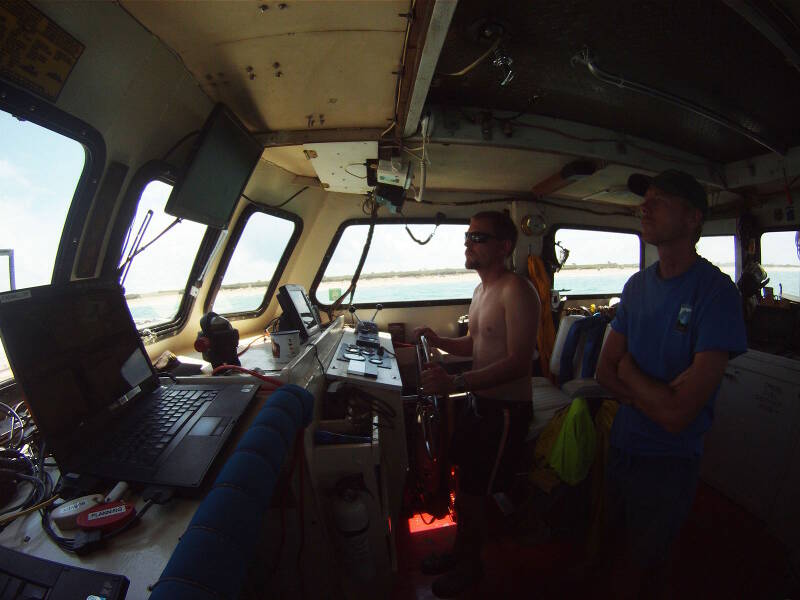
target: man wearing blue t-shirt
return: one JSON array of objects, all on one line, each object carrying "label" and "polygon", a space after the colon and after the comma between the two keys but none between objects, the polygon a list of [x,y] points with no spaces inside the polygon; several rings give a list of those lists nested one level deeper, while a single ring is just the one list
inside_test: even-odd
[{"label": "man wearing blue t-shirt", "polygon": [[703,436],[712,424],[714,401],[729,358],[746,351],[746,338],[739,293],[731,279],[695,251],[708,210],[705,190],[691,175],[670,169],[652,178],[639,174],[630,176],[628,186],[634,193],[644,196],[641,212],[642,239],[658,248],[659,261],[628,279],[598,364],[597,379],[621,402],[611,432],[607,477],[610,528],[626,531],[627,550],[615,566],[615,597],[654,596],[666,582],[671,545],[689,513],[696,489]]}]

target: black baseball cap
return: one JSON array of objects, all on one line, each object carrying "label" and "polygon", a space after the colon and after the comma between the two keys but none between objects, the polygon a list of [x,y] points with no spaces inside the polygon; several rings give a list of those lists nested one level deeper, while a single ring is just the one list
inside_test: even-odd
[{"label": "black baseball cap", "polygon": [[644,196],[647,190],[651,185],[669,194],[683,198],[692,206],[700,210],[706,220],[708,213],[708,205],[706,192],[702,185],[692,176],[684,172],[676,170],[667,170],[653,177],[638,173],[631,175],[628,180],[628,188],[634,193],[640,196]]}]

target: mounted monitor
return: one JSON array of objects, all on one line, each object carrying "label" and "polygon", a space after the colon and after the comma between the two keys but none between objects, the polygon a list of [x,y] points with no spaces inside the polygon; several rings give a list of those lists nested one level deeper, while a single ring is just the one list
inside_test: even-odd
[{"label": "mounted monitor", "polygon": [[281,330],[299,330],[302,342],[320,330],[320,323],[319,318],[306,293],[305,289],[300,285],[288,284],[279,288],[277,298],[283,312],[280,324]]},{"label": "mounted monitor", "polygon": [[263,151],[263,147],[225,104],[216,104],[202,129],[187,167],[179,178],[169,197],[165,210],[168,214],[204,224],[219,229],[227,228],[236,205]]}]

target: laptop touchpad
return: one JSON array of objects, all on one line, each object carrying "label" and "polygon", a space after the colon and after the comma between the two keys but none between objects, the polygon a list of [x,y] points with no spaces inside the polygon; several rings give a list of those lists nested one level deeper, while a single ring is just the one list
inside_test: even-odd
[{"label": "laptop touchpad", "polygon": [[222,419],[219,417],[201,417],[193,427],[188,435],[197,436],[219,435],[224,431],[224,427],[218,427]]}]

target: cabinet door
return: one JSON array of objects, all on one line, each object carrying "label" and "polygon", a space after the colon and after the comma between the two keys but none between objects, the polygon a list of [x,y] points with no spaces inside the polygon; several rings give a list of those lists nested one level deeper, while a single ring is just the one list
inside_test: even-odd
[{"label": "cabinet door", "polygon": [[785,478],[798,420],[800,370],[771,362],[759,353],[754,357],[743,356],[731,363],[727,368],[716,404],[714,425],[706,436],[706,446],[700,476],[765,521],[770,517],[778,491]]},{"label": "cabinet door", "polygon": [[[794,436],[794,447],[787,461],[785,476],[780,482],[777,496],[771,513],[768,519],[768,525],[771,532],[789,547],[796,550],[800,548],[800,469],[800,432],[796,426]],[[800,402],[800,391],[798,391],[798,402]]]}]

